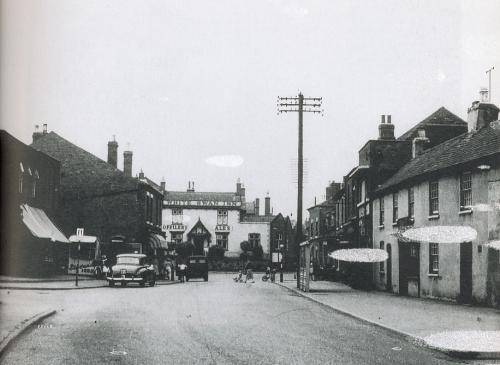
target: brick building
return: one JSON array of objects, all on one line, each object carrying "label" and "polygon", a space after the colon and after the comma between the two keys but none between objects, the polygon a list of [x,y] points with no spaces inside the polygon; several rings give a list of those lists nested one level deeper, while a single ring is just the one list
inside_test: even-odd
[{"label": "brick building", "polygon": [[[412,143],[413,150],[412,159],[390,178],[376,191],[373,205],[374,247],[386,250],[390,260],[375,266],[374,279],[378,289],[392,291],[404,295],[452,299],[466,303],[479,302],[498,306],[500,302],[500,264],[498,251],[488,247],[487,242],[500,239],[500,216],[498,208],[500,203],[500,125],[497,120],[499,108],[486,102],[474,102],[468,112],[469,132],[443,142],[425,151],[422,144],[433,144],[425,131],[417,130]],[[440,243],[437,237],[414,241],[403,238],[405,230],[433,227],[438,231],[442,226],[471,227],[477,232],[477,238],[468,242]]]},{"label": "brick building", "polygon": [[[98,237],[105,251],[111,247],[121,250],[130,250],[130,247],[138,248],[145,254],[161,256],[166,248],[166,243],[161,230],[163,193],[159,187],[141,174],[139,178],[132,177],[132,151],[124,151],[124,172],[117,168],[118,143],[113,140],[108,143],[108,162],[103,160],[68,141],[54,132],[48,133],[34,133],[32,147],[48,155],[61,162],[61,203],[57,216],[63,232],[69,235],[74,234],[77,228],[84,228],[85,234]],[[110,253],[116,253],[113,248]]]},{"label": "brick building", "polygon": [[1,255],[1,269],[3,274],[25,274],[37,276],[58,273],[67,263],[68,240],[57,227],[56,214],[59,206],[60,164],[57,160],[26,145],[3,130],[0,133],[1,159],[1,199],[2,203],[1,214],[1,224],[2,230],[0,247]]}]

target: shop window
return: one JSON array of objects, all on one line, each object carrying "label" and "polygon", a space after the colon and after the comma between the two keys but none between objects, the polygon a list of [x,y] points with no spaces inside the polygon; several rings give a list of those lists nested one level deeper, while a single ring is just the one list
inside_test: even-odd
[{"label": "shop window", "polygon": [[464,210],[469,209],[472,205],[472,177],[470,172],[465,172],[461,175],[460,180],[460,210]]},{"label": "shop window", "polygon": [[438,243],[430,243],[429,246],[429,273],[432,274],[438,274],[439,270],[439,248]]},{"label": "shop window", "polygon": [[433,181],[429,181],[429,215],[435,215],[439,214],[439,184],[437,180]]},{"label": "shop window", "polygon": [[227,225],[228,223],[228,211],[226,210],[218,210],[217,213],[217,224],[220,225]]},{"label": "shop window", "polygon": [[408,217],[410,218],[414,218],[414,188],[412,187],[408,189]]},{"label": "shop window", "polygon": [[248,241],[250,246],[252,249],[256,247],[260,246],[260,233],[249,233],[248,237]]},{"label": "shop window", "polygon": [[223,249],[228,250],[228,234],[216,234],[216,244],[220,247],[225,248]]},{"label": "shop window", "polygon": [[398,193],[394,193],[393,196],[393,223],[397,223],[398,217]]},{"label": "shop window", "polygon": [[179,208],[175,209],[172,209],[172,224],[182,224],[183,222],[183,210]]}]

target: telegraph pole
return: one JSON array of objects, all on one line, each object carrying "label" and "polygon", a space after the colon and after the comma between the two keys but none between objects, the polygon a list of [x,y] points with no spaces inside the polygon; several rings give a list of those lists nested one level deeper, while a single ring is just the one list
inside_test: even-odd
[{"label": "telegraph pole", "polygon": [[488,102],[492,103],[491,102],[491,71],[494,70],[494,66],[485,72],[488,74],[489,81],[488,94]]},{"label": "telegraph pole", "polygon": [[298,112],[298,128],[298,182],[297,205],[297,212],[296,235],[295,237],[297,250],[296,255],[296,270],[297,288],[300,288],[300,244],[304,238],[302,227],[302,206],[303,184],[303,112],[316,113],[323,113],[322,107],[322,98],[305,98],[301,92],[297,97],[278,97],[278,101],[277,105],[278,109],[278,113]]}]

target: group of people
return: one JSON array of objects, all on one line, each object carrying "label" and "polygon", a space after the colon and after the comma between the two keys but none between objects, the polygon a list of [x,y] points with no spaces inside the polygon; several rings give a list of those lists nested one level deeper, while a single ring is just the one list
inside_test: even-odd
[{"label": "group of people", "polygon": [[[242,282],[246,283],[249,282],[254,283],[253,270],[253,266],[251,262],[249,261],[248,260],[244,268],[240,270],[238,275],[234,279],[235,282]],[[245,277],[243,280],[243,275],[245,275]]]}]

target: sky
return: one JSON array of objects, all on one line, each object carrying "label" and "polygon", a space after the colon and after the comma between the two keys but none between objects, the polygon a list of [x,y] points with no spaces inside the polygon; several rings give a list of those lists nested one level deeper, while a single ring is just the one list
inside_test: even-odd
[{"label": "sky", "polygon": [[377,139],[380,114],[391,114],[397,137],[442,106],[464,119],[471,102],[479,98],[478,89],[489,86],[486,71],[492,67],[492,102],[500,106],[500,1],[488,1],[312,0],[210,1],[204,0],[154,1],[0,0],[0,127],[29,145],[35,124],[47,123],[49,129],[106,161],[108,141],[115,137],[119,144],[119,168],[123,167],[123,152],[128,146],[133,152],[133,174],[141,170],[154,181],[165,179],[167,190],[186,190],[189,181],[194,181],[196,191],[235,191],[238,177],[245,184],[248,201],[270,195],[274,213],[296,216],[296,174],[298,117],[296,113],[277,114],[277,96],[296,96],[300,91],[307,97],[323,97],[324,115],[304,114],[304,155],[307,160],[304,190],[304,209],[324,199],[325,188],[331,180],[340,181],[358,162],[358,150],[370,139]]}]

